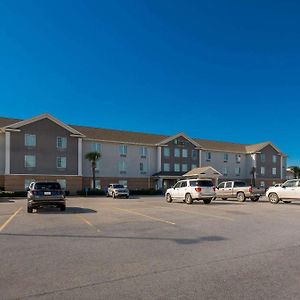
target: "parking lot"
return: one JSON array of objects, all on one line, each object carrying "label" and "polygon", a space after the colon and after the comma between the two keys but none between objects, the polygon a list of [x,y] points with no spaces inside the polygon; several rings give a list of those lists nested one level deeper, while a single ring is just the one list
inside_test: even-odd
[{"label": "parking lot", "polygon": [[27,214],[25,199],[0,199],[0,299],[256,299],[300,299],[300,203],[271,205],[266,199],[258,202],[214,201],[208,205],[196,201],[192,206],[181,202],[166,203],[163,197],[132,197],[128,199],[115,199],[102,197],[88,198],[68,198],[66,212],[61,212],[55,208],[40,209],[38,213]]}]

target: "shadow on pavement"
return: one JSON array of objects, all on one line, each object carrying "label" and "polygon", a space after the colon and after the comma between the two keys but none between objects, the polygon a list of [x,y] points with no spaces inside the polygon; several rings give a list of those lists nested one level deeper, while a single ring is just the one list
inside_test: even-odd
[{"label": "shadow on pavement", "polygon": [[0,203],[15,203],[15,200],[9,199],[1,199],[0,197]]},{"label": "shadow on pavement", "polygon": [[5,236],[28,237],[44,237],[49,238],[47,237],[54,238],[68,238],[91,239],[109,239],[132,240],[138,240],[161,241],[170,241],[174,242],[178,244],[186,245],[191,244],[199,244],[205,242],[215,242],[227,240],[228,239],[220,236],[205,236],[193,239],[185,238],[161,238],[149,237],[119,236],[112,236],[90,235],[67,235],[61,234],[63,235],[47,234],[24,234],[4,233],[0,233],[0,236]]},{"label": "shadow on pavement", "polygon": [[97,213],[97,211],[92,209],[87,208],[75,207],[69,207],[67,206],[65,211],[60,211],[60,209],[59,208],[49,207],[43,207],[38,209],[37,212],[39,214],[58,214],[56,213],[63,214],[82,214],[93,213]]}]

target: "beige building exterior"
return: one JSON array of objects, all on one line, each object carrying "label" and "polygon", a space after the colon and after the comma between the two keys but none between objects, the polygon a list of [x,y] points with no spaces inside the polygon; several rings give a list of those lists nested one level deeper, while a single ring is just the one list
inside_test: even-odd
[{"label": "beige building exterior", "polygon": [[86,153],[96,151],[101,153],[101,158],[97,164],[96,173],[96,187],[102,189],[110,183],[118,182],[126,185],[131,189],[165,189],[172,185],[185,173],[195,168],[211,166],[222,174],[218,180],[244,180],[250,183],[253,176],[251,172],[255,170],[254,174],[256,185],[264,187],[283,181],[286,177],[286,157],[276,146],[269,142],[252,145],[247,145],[204,140],[191,138],[182,133],[172,136],[168,136],[88,127],[73,125],[67,125],[47,113],[39,116],[25,120],[0,118],[0,187],[10,191],[24,190],[31,180],[58,180],[66,190],[74,193],[85,188],[91,188],[92,174],[90,163],[84,158]]}]

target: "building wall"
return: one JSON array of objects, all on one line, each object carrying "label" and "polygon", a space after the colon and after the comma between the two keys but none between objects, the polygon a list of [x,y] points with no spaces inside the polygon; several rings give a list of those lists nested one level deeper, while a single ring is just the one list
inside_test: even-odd
[{"label": "building wall", "polygon": [[[102,177],[109,177],[122,179],[123,178],[141,178],[145,179],[157,172],[157,154],[156,147],[151,147],[147,146],[147,156],[143,159],[140,154],[140,148],[143,146],[126,144],[127,146],[127,154],[125,157],[120,155],[120,151],[119,149],[121,144],[115,143],[99,142],[100,146],[101,157],[100,162],[100,166],[99,170],[96,170],[96,175]],[[83,140],[83,176],[88,177],[92,175],[91,165],[89,161],[84,158],[85,154],[89,152],[94,151],[92,147],[92,143],[98,143],[97,141],[93,141]],[[119,165],[119,161],[124,161],[127,166],[126,173],[120,172]],[[140,173],[140,163],[144,163],[147,167],[145,174]]]},{"label": "building wall", "polygon": [[[164,171],[164,164],[169,162],[170,166],[170,172],[174,173],[174,164],[176,163],[180,164],[180,169],[182,164],[187,164],[187,171],[191,170],[192,168],[192,164],[196,164],[198,168],[199,166],[199,152],[197,149],[197,156],[194,160],[192,157],[192,150],[196,150],[196,149],[195,145],[183,137],[179,137],[169,142],[163,147],[161,147],[161,170]],[[170,155],[169,157],[164,155],[164,148],[167,147],[170,149]],[[180,149],[180,157],[175,157],[174,152],[176,148]],[[188,152],[188,157],[182,157],[182,149],[186,149]],[[180,170],[179,174],[185,171]],[[177,141],[177,144],[174,142]]]},{"label": "building wall", "polygon": [[[44,119],[39,121],[23,126],[20,132],[11,132],[11,157],[10,162],[11,170],[11,174],[47,174],[70,175],[78,175],[78,139],[70,136],[70,132],[53,122],[47,119]],[[24,163],[24,155],[36,155],[36,168],[25,168]],[[25,134],[36,134],[36,147],[25,147]],[[57,137],[67,137],[67,146],[66,150],[57,149],[56,142]],[[56,158],[60,156],[65,156],[67,161],[65,169],[58,169],[56,166]]]},{"label": "building wall", "polygon": [[[5,133],[0,133],[0,175],[4,175],[5,169]],[[0,185],[1,187],[1,183]]]}]

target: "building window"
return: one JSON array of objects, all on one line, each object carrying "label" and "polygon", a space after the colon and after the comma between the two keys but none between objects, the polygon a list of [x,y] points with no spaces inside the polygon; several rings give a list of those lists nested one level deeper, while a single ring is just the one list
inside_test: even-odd
[{"label": "building window", "polygon": [[24,184],[25,191],[27,189],[32,182],[34,182],[34,179],[25,179]]},{"label": "building window", "polygon": [[174,151],[174,156],[176,157],[180,157],[180,149],[179,148],[175,148]]},{"label": "building window", "polygon": [[67,138],[65,137],[57,137],[56,145],[58,149],[66,149],[67,147]]},{"label": "building window", "polygon": [[[101,181],[98,179],[96,179],[95,182],[95,189],[100,190],[101,190]],[[91,188],[93,188],[93,180],[91,180]]]},{"label": "building window", "polygon": [[92,143],[91,146],[91,151],[93,152],[97,152],[101,153],[101,144],[99,143]]},{"label": "building window", "polygon": [[170,164],[168,163],[164,163],[163,166],[163,170],[167,172],[171,171],[170,170]]},{"label": "building window", "polygon": [[263,188],[265,188],[265,182],[263,181],[260,182],[260,187]]},{"label": "building window", "polygon": [[96,162],[96,166],[95,171],[98,172],[100,171],[101,165],[100,167],[101,161],[102,160],[97,160]]},{"label": "building window", "polygon": [[168,147],[164,147],[163,150],[164,157],[170,157],[170,148]]},{"label": "building window", "polygon": [[261,167],[261,175],[265,175],[265,167]]},{"label": "building window", "polygon": [[188,150],[186,149],[182,149],[182,157],[187,158],[188,156]]},{"label": "building window", "polygon": [[36,135],[32,134],[25,134],[25,146],[34,147],[36,146]]},{"label": "building window", "polygon": [[265,162],[265,154],[263,153],[260,154],[261,162]]},{"label": "building window", "polygon": [[236,167],[235,170],[235,175],[238,176],[239,176],[241,172],[241,168],[240,167]]},{"label": "building window", "polygon": [[240,163],[241,161],[241,155],[240,154],[236,154],[236,163]]},{"label": "building window", "polygon": [[182,166],[182,172],[187,172],[188,170],[188,165],[186,164],[182,164],[181,168]]},{"label": "building window", "polygon": [[142,174],[146,174],[147,172],[147,164],[146,164],[142,162],[140,164],[140,173]]},{"label": "building window", "polygon": [[196,164],[192,164],[191,167],[191,169],[194,169],[198,167],[198,165]]},{"label": "building window", "polygon": [[148,151],[147,147],[140,147],[140,155],[142,158],[146,158],[147,157],[147,153]]},{"label": "building window", "polygon": [[128,181],[126,180],[119,180],[119,182],[118,183],[122,185],[126,188],[128,187]]},{"label": "building window", "polygon": [[199,151],[195,150],[192,150],[192,159],[197,159],[198,158],[198,154],[196,153]]},{"label": "building window", "polygon": [[123,145],[125,144],[119,146],[119,151],[121,156],[126,156],[127,154],[127,145]]},{"label": "building window", "polygon": [[277,161],[277,156],[275,155],[273,155],[272,158],[273,163],[276,163]]},{"label": "building window", "polygon": [[224,162],[227,162],[228,160],[228,153],[224,153]]},{"label": "building window", "polygon": [[57,168],[61,169],[65,169],[66,167],[66,157],[57,157],[56,162],[56,164]]},{"label": "building window", "polygon": [[174,165],[174,171],[176,172],[180,172],[180,164],[176,163]]},{"label": "building window", "polygon": [[35,168],[36,166],[36,159],[35,155],[25,155],[24,160],[25,169],[26,168]]},{"label": "building window", "polygon": [[277,169],[276,168],[272,168],[272,175],[276,175],[277,173]]},{"label": "building window", "polygon": [[119,164],[119,170],[121,174],[125,174],[127,171],[127,165],[125,161],[120,161]]},{"label": "building window", "polygon": [[227,166],[224,166],[223,173],[224,176],[227,176],[228,174],[228,170]]},{"label": "building window", "polygon": [[66,179],[57,179],[57,181],[60,185],[62,190],[63,188],[65,191],[67,184],[66,183]]},{"label": "building window", "polygon": [[206,152],[206,160],[209,161],[211,160],[211,152]]}]

